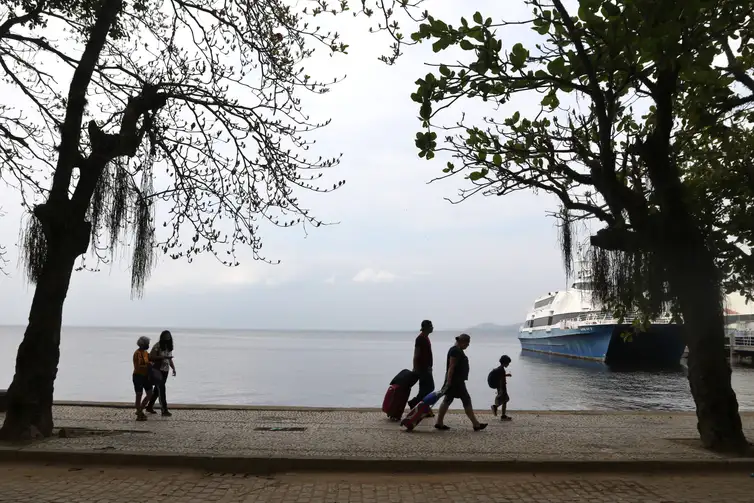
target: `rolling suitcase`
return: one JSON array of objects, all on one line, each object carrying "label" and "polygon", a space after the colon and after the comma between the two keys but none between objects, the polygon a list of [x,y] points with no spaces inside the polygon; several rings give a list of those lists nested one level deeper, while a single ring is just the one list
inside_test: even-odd
[{"label": "rolling suitcase", "polygon": [[400,421],[409,398],[411,387],[418,381],[419,377],[416,373],[408,369],[403,369],[392,379],[383,401],[382,411],[393,421]]},{"label": "rolling suitcase", "polygon": [[423,400],[412,409],[401,422],[401,426],[405,427],[407,431],[411,431],[425,418],[430,414],[432,406],[443,396],[441,392],[434,391],[423,398]]},{"label": "rolling suitcase", "polygon": [[402,416],[409,398],[411,388],[409,387],[394,384],[389,386],[383,401],[382,410],[392,421],[399,421]]},{"label": "rolling suitcase", "polygon": [[405,427],[408,431],[412,431],[422,420],[428,416],[431,410],[431,407],[422,401],[413,408],[406,416],[401,422],[401,426]]}]

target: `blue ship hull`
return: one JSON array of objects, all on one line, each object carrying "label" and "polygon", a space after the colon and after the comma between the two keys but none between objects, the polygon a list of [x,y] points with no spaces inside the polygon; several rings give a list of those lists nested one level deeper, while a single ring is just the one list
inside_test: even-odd
[{"label": "blue ship hull", "polygon": [[[523,350],[561,356],[602,362],[608,365],[630,365],[641,364],[664,365],[678,365],[686,346],[681,325],[671,324],[663,324],[651,325],[647,332],[634,333],[634,328],[629,325],[609,324],[611,325],[594,325],[571,329],[553,328],[549,331],[542,330],[520,331],[519,340]],[[630,340],[626,340],[621,334],[627,332],[632,334]]]}]

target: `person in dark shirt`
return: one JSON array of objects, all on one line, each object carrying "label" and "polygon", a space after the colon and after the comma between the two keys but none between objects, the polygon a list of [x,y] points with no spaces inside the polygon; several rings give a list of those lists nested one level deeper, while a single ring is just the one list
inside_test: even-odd
[{"label": "person in dark shirt", "polygon": [[444,424],[444,418],[453,400],[457,398],[461,400],[466,414],[472,423],[474,431],[481,431],[487,427],[487,423],[480,423],[475,416],[470,396],[467,390],[466,385],[470,369],[469,361],[464,351],[470,344],[470,335],[462,334],[456,338],[456,344],[449,349],[447,357],[447,367],[444,386],[441,391],[445,394],[438,413],[435,428],[439,430],[450,430],[448,426]]},{"label": "person in dark shirt", "polygon": [[494,370],[493,369],[494,375],[493,380],[497,381],[496,392],[496,396],[491,409],[494,415],[497,416],[499,408],[501,415],[501,421],[509,421],[512,419],[506,414],[507,410],[507,404],[510,400],[507,390],[507,378],[512,375],[505,370],[511,362],[511,358],[505,354],[499,359],[500,366]]},{"label": "person in dark shirt", "polygon": [[421,400],[435,389],[435,385],[432,373],[433,359],[431,344],[429,336],[433,331],[433,323],[429,320],[424,320],[421,324],[421,330],[415,340],[413,360],[413,370],[419,377],[419,388],[417,396],[410,400],[408,403],[409,408],[413,409]]}]

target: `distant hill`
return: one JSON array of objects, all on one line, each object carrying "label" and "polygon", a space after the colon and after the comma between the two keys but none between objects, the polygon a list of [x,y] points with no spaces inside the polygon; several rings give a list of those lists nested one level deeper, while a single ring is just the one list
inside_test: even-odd
[{"label": "distant hill", "polygon": [[501,325],[493,323],[483,323],[466,329],[466,331],[471,333],[478,332],[506,332],[517,331],[519,327],[519,324]]}]

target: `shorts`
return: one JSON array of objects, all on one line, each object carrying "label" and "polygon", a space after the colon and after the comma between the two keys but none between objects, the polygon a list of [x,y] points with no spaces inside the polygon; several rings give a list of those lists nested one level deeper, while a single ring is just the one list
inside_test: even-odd
[{"label": "shorts", "polygon": [[510,401],[509,396],[507,392],[507,389],[499,389],[496,393],[496,398],[495,396],[494,404],[497,406],[501,406],[508,403]]},{"label": "shorts", "polygon": [[461,400],[464,408],[468,408],[472,405],[470,396],[466,387],[466,382],[459,382],[461,383],[452,384],[448,389],[444,397],[444,403],[449,406],[456,398]]},{"label": "shorts", "polygon": [[147,393],[151,392],[153,386],[149,379],[147,375],[133,374],[132,377],[135,392],[140,393],[143,391]]}]

